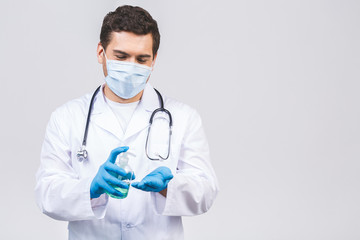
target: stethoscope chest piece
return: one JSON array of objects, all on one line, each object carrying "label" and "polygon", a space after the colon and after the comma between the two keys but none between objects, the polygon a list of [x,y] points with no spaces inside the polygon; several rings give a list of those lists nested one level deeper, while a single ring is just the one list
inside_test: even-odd
[{"label": "stethoscope chest piece", "polygon": [[80,147],[82,148],[77,152],[77,158],[79,162],[83,162],[83,161],[87,160],[88,154],[86,148],[85,150],[85,146]]}]

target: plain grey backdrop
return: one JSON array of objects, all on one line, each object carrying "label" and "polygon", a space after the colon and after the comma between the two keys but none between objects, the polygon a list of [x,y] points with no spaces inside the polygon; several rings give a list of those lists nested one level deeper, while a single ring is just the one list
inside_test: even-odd
[{"label": "plain grey backdrop", "polygon": [[39,156],[46,125],[53,110],[67,101],[92,91],[104,81],[102,70],[96,59],[96,51],[102,20],[106,13],[123,4],[139,5],[147,9],[158,22],[162,38],[157,62],[150,81],[164,94],[174,97],[196,108],[202,117],[211,148],[212,162],[219,179],[221,190],[216,202],[208,213],[200,216],[183,218],[187,240],[214,239],[279,240],[360,239],[360,105],[360,2],[347,0],[262,1],[258,0],[237,1],[225,0],[172,1],[164,0],[130,1],[95,0],[61,1],[31,0],[1,0],[0,5],[0,67],[1,91],[0,98],[1,120],[0,128],[1,136],[0,200],[2,217],[0,239],[48,239],[59,240],[67,238],[67,224],[52,219],[40,213],[34,199],[35,173],[39,164]]}]

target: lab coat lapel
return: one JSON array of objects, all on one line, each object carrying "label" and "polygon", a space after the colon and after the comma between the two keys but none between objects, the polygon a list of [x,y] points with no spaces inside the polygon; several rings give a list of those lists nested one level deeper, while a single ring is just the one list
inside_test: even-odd
[{"label": "lab coat lapel", "polygon": [[149,122],[150,114],[144,109],[139,105],[134,112],[132,117],[128,125],[125,133],[124,140],[132,136],[138,132],[142,130],[148,126]]},{"label": "lab coat lapel", "polygon": [[101,90],[97,95],[94,103],[93,110],[91,117],[91,122],[95,123],[98,126],[102,128],[117,137],[118,139],[122,140],[124,135],[123,136],[123,131],[115,115],[108,105],[105,101],[103,90],[103,86],[102,85]]},{"label": "lab coat lapel", "polygon": [[152,86],[148,83],[147,83],[142,97],[139,104],[136,109],[130,121],[125,134],[124,139],[126,139],[130,137],[148,127],[150,118],[151,115],[154,110],[159,107],[159,103],[157,95]]}]

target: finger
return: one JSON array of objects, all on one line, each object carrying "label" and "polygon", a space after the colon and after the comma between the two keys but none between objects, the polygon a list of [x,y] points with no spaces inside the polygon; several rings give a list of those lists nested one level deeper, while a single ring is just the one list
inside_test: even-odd
[{"label": "finger", "polygon": [[129,172],[124,176],[121,178],[124,180],[134,180],[135,179],[135,175],[134,172]]},{"label": "finger", "polygon": [[125,152],[130,148],[127,146],[122,146],[124,147],[119,147],[112,150],[107,161],[112,162],[110,163],[115,163],[116,159],[116,158],[120,153]]},{"label": "finger", "polygon": [[160,187],[164,185],[164,181],[163,183],[162,179],[157,178],[153,177],[152,178],[148,177],[146,178],[144,178],[141,182],[146,185],[150,187],[156,188]]},{"label": "finger", "polygon": [[129,188],[128,184],[123,181],[122,181],[108,173],[105,173],[103,176],[103,178],[106,182],[114,185],[121,188],[127,189]]},{"label": "finger", "polygon": [[166,180],[165,183],[166,188],[170,180]]},{"label": "finger", "polygon": [[148,186],[142,182],[135,182],[130,185],[133,185],[131,186],[140,190],[146,191],[150,191],[154,192],[157,191],[155,188]]},{"label": "finger", "polygon": [[150,184],[144,183],[144,187],[142,188],[146,189],[146,191],[158,192],[160,188],[161,187]]},{"label": "finger", "polygon": [[173,175],[169,169],[167,170],[169,171],[161,172],[160,173],[164,181],[171,180],[173,177]]},{"label": "finger", "polygon": [[167,181],[171,180],[173,177],[173,175],[171,174],[169,175],[164,176],[164,180]]},{"label": "finger", "polygon": [[136,178],[134,172],[132,172],[132,174],[130,180],[134,180]]},{"label": "finger", "polygon": [[146,187],[143,183],[139,182],[134,182],[130,185],[133,187],[140,190],[146,191]]},{"label": "finger", "polygon": [[142,189],[142,191],[145,186],[143,182],[134,182],[130,185],[136,188],[141,189]]},{"label": "finger", "polygon": [[162,166],[160,167],[159,167],[152,172],[155,172],[160,173],[162,176],[164,180],[171,180],[173,177],[173,175],[171,171],[168,167]]},{"label": "finger", "polygon": [[108,173],[109,171],[115,173],[113,174],[119,175],[123,177],[127,175],[128,173],[122,168],[121,168],[118,166],[112,163],[108,162],[104,165],[104,167]]},{"label": "finger", "polygon": [[105,192],[121,197],[123,196],[123,194],[115,189],[103,179],[101,179],[99,183],[101,187],[104,191]]},{"label": "finger", "polygon": [[130,184],[132,185],[131,186],[135,188],[138,188],[139,182],[134,182]]},{"label": "finger", "polygon": [[111,194],[116,196],[119,197],[123,197],[124,195],[124,194],[116,190],[115,191],[115,192]]},{"label": "finger", "polygon": [[155,190],[160,188],[163,187],[163,181],[157,178],[152,178],[146,177],[139,183],[141,183],[141,187],[147,190],[148,191],[155,191]]}]

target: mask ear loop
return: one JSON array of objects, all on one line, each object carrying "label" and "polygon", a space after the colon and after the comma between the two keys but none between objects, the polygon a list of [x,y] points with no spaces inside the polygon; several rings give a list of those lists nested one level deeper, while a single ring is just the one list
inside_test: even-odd
[{"label": "mask ear loop", "polygon": [[103,53],[105,57],[106,60],[105,64],[107,70],[107,66],[108,60],[105,52],[105,48],[103,46]]},{"label": "mask ear loop", "polygon": [[156,62],[152,61],[152,63],[150,67],[151,69],[151,71],[149,75],[147,81],[146,79],[146,84],[148,82],[152,73],[154,69],[154,63]]},{"label": "mask ear loop", "polygon": [[146,84],[148,82],[152,73],[154,69],[153,67],[154,65],[154,61],[153,61],[150,68],[151,68],[151,71],[149,75],[147,81],[146,79]]},{"label": "mask ear loop", "polygon": [[105,57],[106,61],[108,60],[105,52],[105,48],[103,46],[103,53]]},{"label": "mask ear loop", "polygon": [[151,65],[151,69],[153,72],[155,62],[153,58],[153,60]]}]

